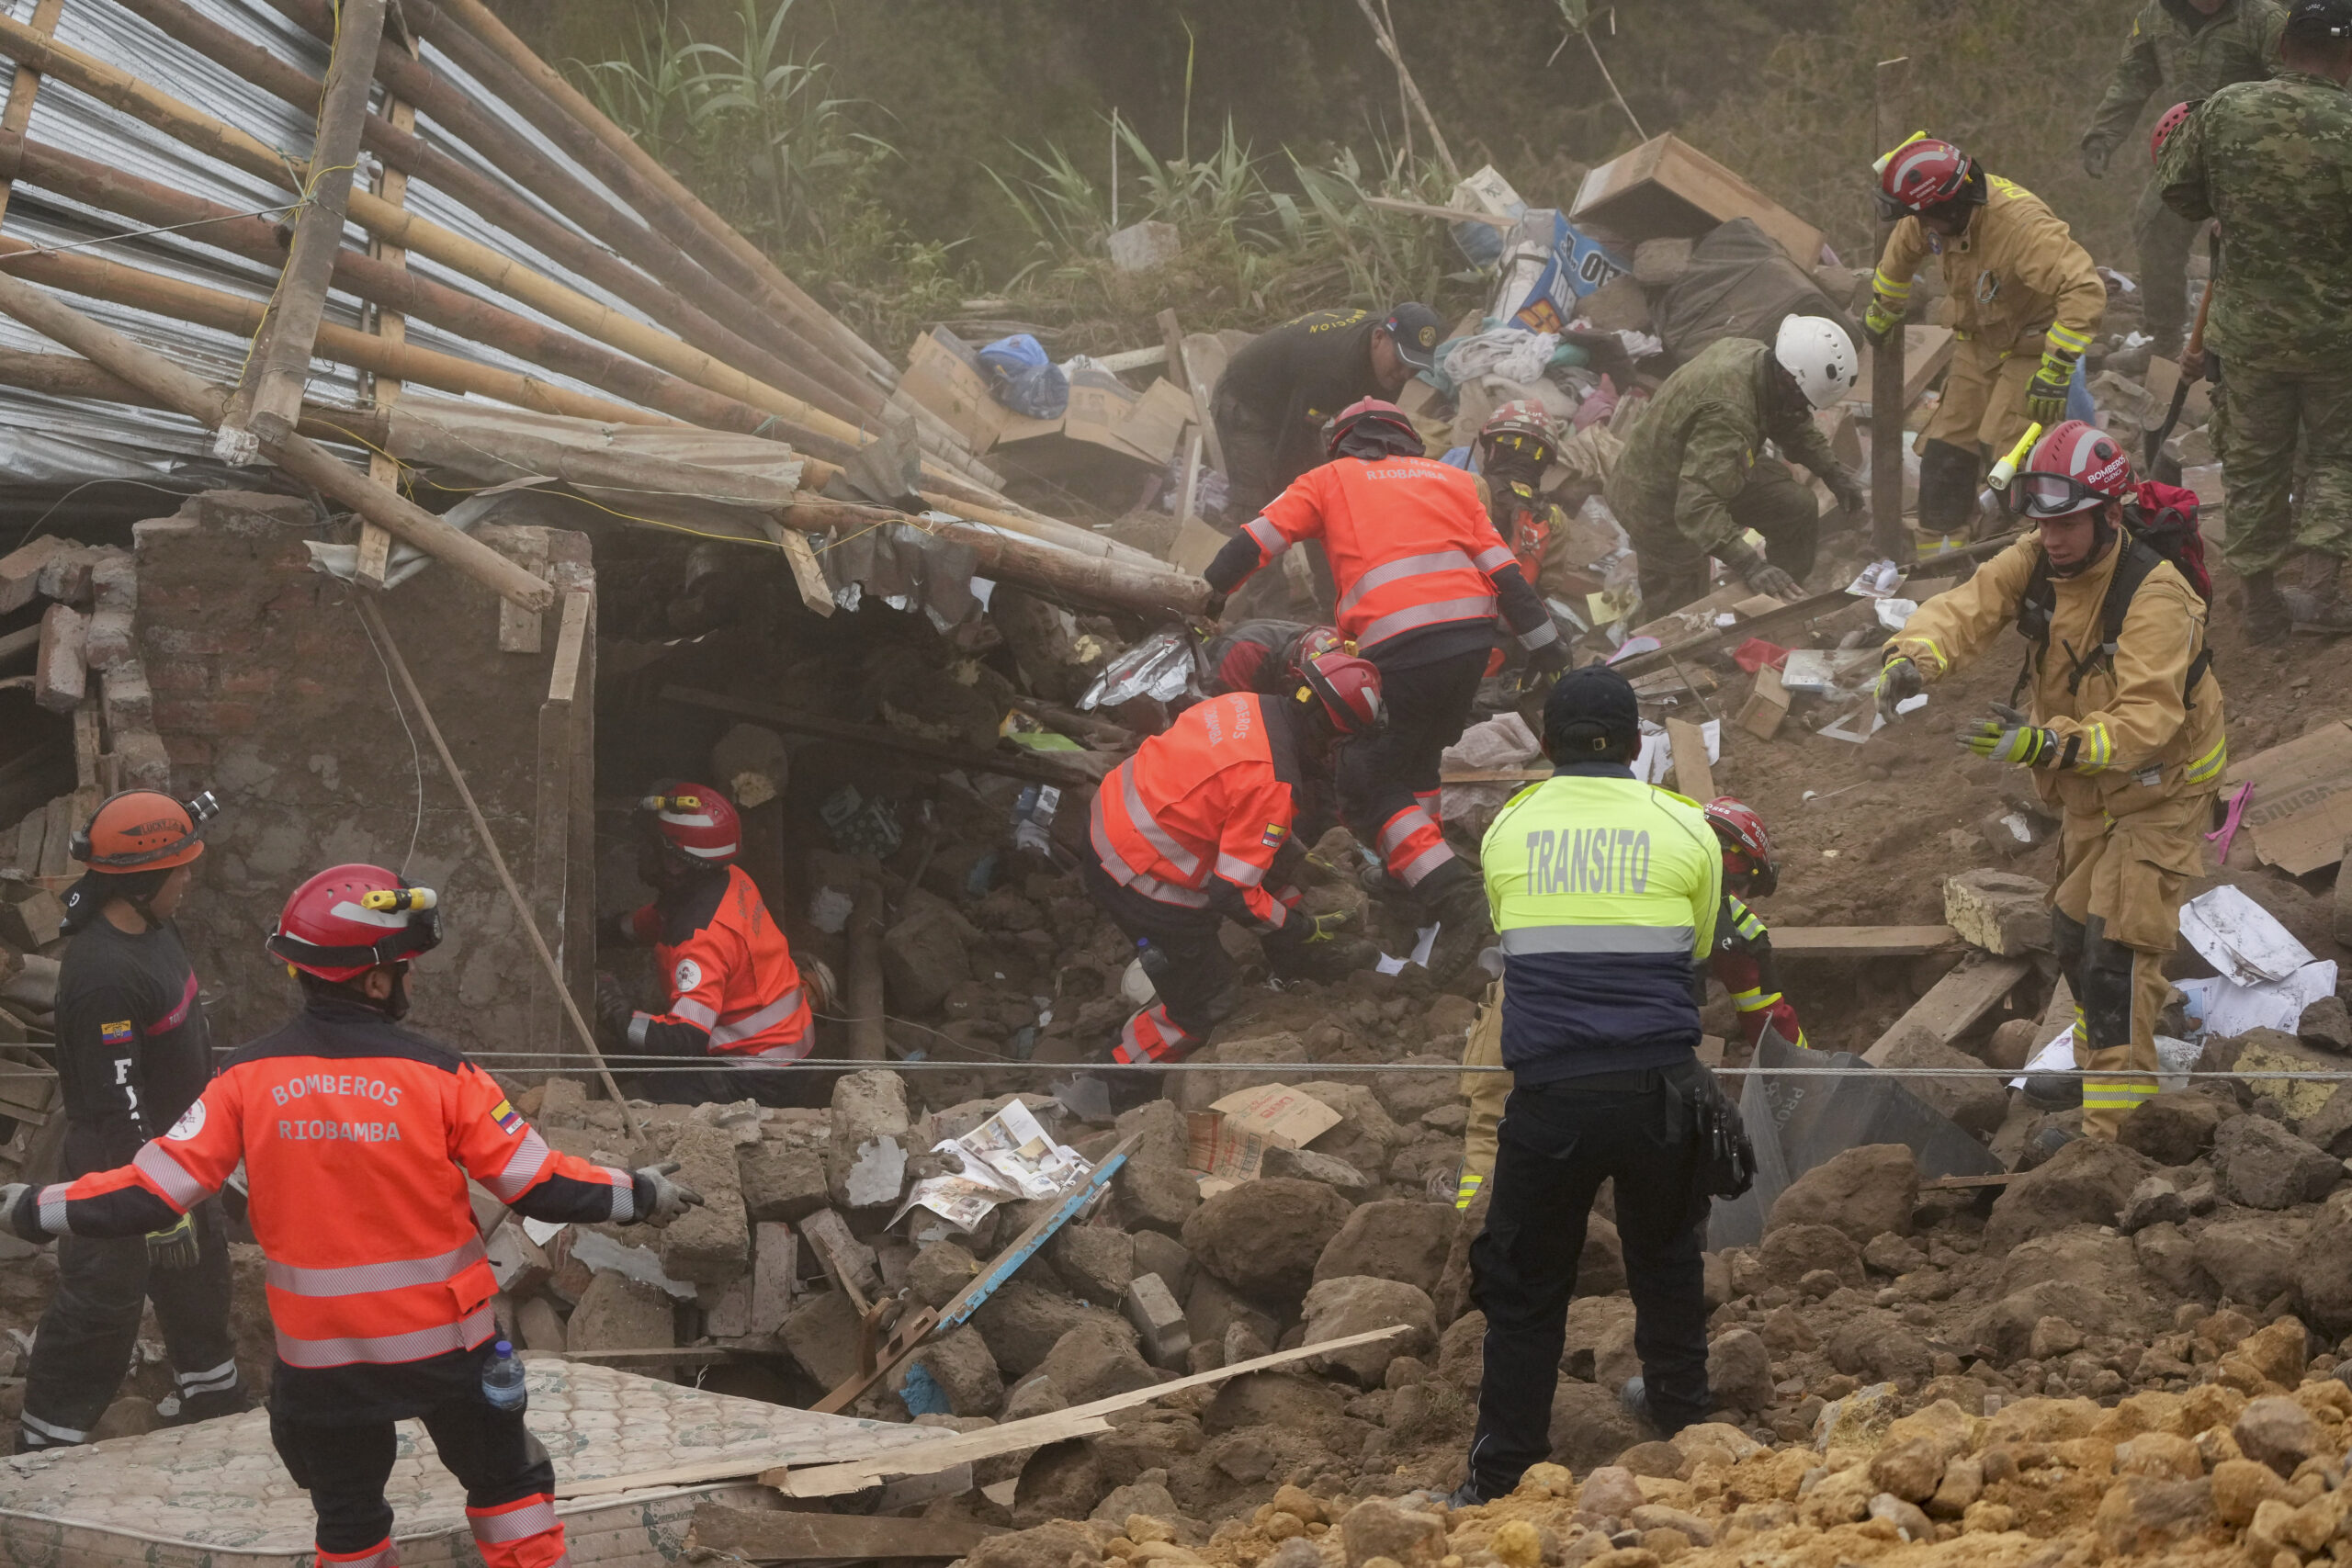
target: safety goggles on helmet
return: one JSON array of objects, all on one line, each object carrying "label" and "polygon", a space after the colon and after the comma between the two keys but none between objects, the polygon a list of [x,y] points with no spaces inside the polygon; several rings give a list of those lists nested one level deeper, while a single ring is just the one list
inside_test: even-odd
[{"label": "safety goggles on helmet", "polygon": [[2061,473],[2018,473],[2004,495],[2009,512],[2028,518],[2046,520],[2067,516],[2099,507],[2115,497],[2099,489]]}]

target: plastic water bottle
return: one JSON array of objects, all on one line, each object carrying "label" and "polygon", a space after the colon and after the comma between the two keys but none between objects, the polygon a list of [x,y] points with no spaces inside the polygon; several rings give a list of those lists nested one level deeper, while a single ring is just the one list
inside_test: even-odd
[{"label": "plastic water bottle", "polygon": [[527,1404],[527,1392],[525,1368],[508,1341],[501,1339],[495,1342],[492,1358],[485,1364],[481,1381],[482,1391],[487,1401],[494,1409],[521,1412]]}]

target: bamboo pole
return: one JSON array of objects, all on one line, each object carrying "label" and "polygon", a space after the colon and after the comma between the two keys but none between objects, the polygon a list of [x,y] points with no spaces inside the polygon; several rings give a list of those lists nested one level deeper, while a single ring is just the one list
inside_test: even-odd
[{"label": "bamboo pole", "polygon": [[250,463],[263,436],[289,428],[299,410],[342,237],[370,90],[370,68],[382,36],[386,0],[341,0],[336,11],[330,63],[316,124],[310,170],[277,291],[215,437],[215,456],[233,464]]},{"label": "bamboo pole", "polygon": [[[694,304],[677,288],[666,286],[414,134],[412,126],[372,114],[366,123],[364,144],[392,169],[446,194],[551,261],[632,305],[695,347],[852,423],[867,410],[830,400],[827,389]],[[116,0],[126,9],[234,74],[297,108],[315,112],[322,85],[261,46],[245,40],[177,0]],[[447,230],[379,207],[356,191],[351,218],[376,237],[418,252],[494,288],[503,287],[493,277],[479,277],[460,250],[443,254],[435,245]],[[286,177],[287,164],[274,157],[267,167],[246,170],[275,180]]]},{"label": "bamboo pole", "polygon": [[[485,545],[349,468],[312,442],[288,429],[280,434],[259,431],[263,450],[285,470],[523,608],[542,611],[553,603],[553,588]],[[229,393],[170,364],[158,354],[83,315],[46,290],[0,271],[0,309],[38,333],[152,393],[175,411],[215,428],[224,415]]]},{"label": "bamboo pole", "polygon": [[[384,592],[392,536],[373,524],[362,525],[353,578],[359,588]],[[380,164],[375,195],[393,209],[404,208],[409,175],[389,164]],[[401,312],[378,309],[372,330],[376,335],[396,344],[406,341],[406,318]],[[368,457],[368,475],[375,482],[397,488],[400,480],[400,463],[386,453],[372,450]],[[396,378],[372,378],[371,398],[377,409],[389,412],[403,397],[403,384]],[[384,119],[398,130],[413,131],[415,119],[414,107],[389,97],[384,105]],[[407,249],[372,235],[369,254],[385,265],[405,267]],[[413,51],[415,46],[412,38],[405,45]]]},{"label": "bamboo pole", "polygon": [[1439,126],[1403,59],[1397,40],[1370,0],[1357,0],[1357,5],[1370,24],[1378,46],[1390,61],[1398,75],[1400,86],[1427,126],[1436,151],[1450,177],[1457,181],[1461,178],[1459,169]]},{"label": "bamboo pole", "polygon": [[[167,410],[172,407],[152,391],[124,379],[76,355],[0,349],[0,384],[59,398]],[[390,434],[390,416],[381,411],[352,409],[306,400],[297,430],[313,441],[384,447]]]},{"label": "bamboo pole", "polygon": [[[38,73],[20,65],[15,69],[7,95],[6,110],[0,112],[0,131],[21,133],[29,121],[41,82]],[[39,0],[28,24],[30,30],[41,37],[53,36],[64,0]],[[12,192],[11,183],[0,179],[0,215],[5,215]]]}]

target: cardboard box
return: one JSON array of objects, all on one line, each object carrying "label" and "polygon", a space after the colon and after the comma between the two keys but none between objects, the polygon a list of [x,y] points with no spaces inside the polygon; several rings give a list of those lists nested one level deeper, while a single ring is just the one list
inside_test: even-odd
[{"label": "cardboard box", "polygon": [[1227,1115],[1245,1132],[1261,1136],[1271,1143],[1294,1149],[1302,1148],[1341,1120],[1339,1113],[1291,1086],[1275,1084],[1240,1089],[1213,1103],[1212,1108]]},{"label": "cardboard box", "polygon": [[1569,216],[1579,223],[1603,230],[1628,243],[1654,238],[1699,237],[1720,223],[1742,217],[1752,219],[1807,270],[1821,263],[1824,235],[1818,229],[1778,205],[1736,173],[1668,133],[1590,171],[1580,186]]},{"label": "cardboard box", "polygon": [[1009,422],[1018,417],[990,395],[989,379],[969,347],[942,327],[919,336],[910,353],[909,367],[899,382],[899,389],[963,436],[975,453],[985,451],[1000,438]]},{"label": "cardboard box", "polygon": [[1792,699],[1776,669],[1767,664],[1757,671],[1753,693],[1742,709],[1737,721],[1742,729],[1762,739],[1771,739],[1788,716]]},{"label": "cardboard box", "polygon": [[2336,720],[2298,739],[2231,763],[2222,786],[2225,799],[2245,783],[2255,785],[2242,819],[2261,861],[2299,877],[2343,860],[2347,834],[2352,836],[2352,724]]}]

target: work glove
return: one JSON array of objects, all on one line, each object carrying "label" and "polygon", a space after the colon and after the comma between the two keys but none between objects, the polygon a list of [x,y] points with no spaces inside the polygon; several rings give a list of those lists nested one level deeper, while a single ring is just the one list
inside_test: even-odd
[{"label": "work glove", "polygon": [[635,1010],[626,988],[609,972],[598,971],[595,977],[595,1007],[598,1022],[613,1040],[625,1040]]},{"label": "work glove", "polygon": [[1824,479],[1840,510],[1849,514],[1867,515],[1869,509],[1869,495],[1860,475],[1855,471],[1840,467]]},{"label": "work glove", "polygon": [[1863,321],[1866,336],[1872,344],[1883,344],[1903,321],[1905,307],[1904,303],[1890,301],[1874,292],[1865,311]]},{"label": "work glove", "polygon": [[2026,412],[2030,422],[2052,429],[2064,419],[2068,392],[2077,355],[2052,349],[2045,352],[2038,370],[2027,388]]},{"label": "work glove", "polygon": [[2103,140],[2084,141],[2081,150],[2081,161],[2085,173],[2094,180],[2102,179],[2113,152],[2114,143]]},{"label": "work glove", "polygon": [[1227,605],[1227,594],[1223,591],[1211,587],[1203,600],[1200,615],[1204,620],[1214,623],[1221,620]]},{"label": "work glove", "polygon": [[1555,676],[1569,668],[1574,655],[1565,637],[1556,637],[1552,641],[1543,645],[1531,651],[1528,657],[1529,670],[1541,676]]},{"label": "work glove", "polygon": [[146,1234],[144,1238],[151,1266],[158,1269],[177,1271],[194,1268],[198,1260],[198,1246],[191,1216],[183,1213],[175,1224]]},{"label": "work glove", "polygon": [[41,1245],[51,1239],[39,1225],[36,1207],[31,1199],[33,1189],[29,1183],[14,1182],[0,1185],[0,1223],[21,1239]]},{"label": "work glove", "polygon": [[638,1168],[631,1173],[648,1200],[648,1211],[638,1217],[642,1221],[664,1225],[684,1214],[689,1208],[703,1206],[706,1201],[698,1191],[672,1179],[670,1174],[681,1168],[676,1161],[665,1161],[656,1165]]},{"label": "work glove", "polygon": [[1907,657],[1898,656],[1888,660],[1883,667],[1873,689],[1879,716],[1890,724],[1898,716],[1896,707],[1898,704],[1921,694],[1925,686],[1924,677],[1915,662]]},{"label": "work glove", "polygon": [[2056,761],[2062,742],[2052,730],[2032,725],[2027,716],[2003,705],[1992,704],[1994,718],[1982,720],[1960,732],[1956,739],[1963,748],[1990,760],[2028,767],[2052,765]]},{"label": "work glove", "polygon": [[1294,922],[1301,927],[1302,933],[1299,939],[1302,942],[1311,944],[1333,941],[1352,918],[1347,910],[1338,910],[1312,916],[1301,916]]},{"label": "work glove", "polygon": [[1744,574],[1744,581],[1753,592],[1789,603],[1798,601],[1805,596],[1804,589],[1792,576],[1783,570],[1759,559],[1754,570]]}]

